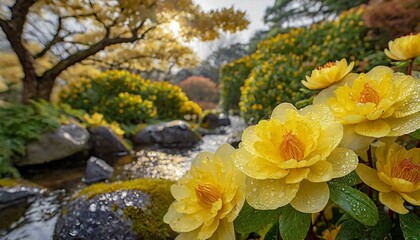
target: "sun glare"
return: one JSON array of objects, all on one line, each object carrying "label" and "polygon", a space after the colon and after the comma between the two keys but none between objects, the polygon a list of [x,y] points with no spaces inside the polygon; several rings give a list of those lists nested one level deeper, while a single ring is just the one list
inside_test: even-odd
[{"label": "sun glare", "polygon": [[169,28],[175,36],[178,36],[180,31],[180,24],[176,21],[171,21],[169,25]]}]

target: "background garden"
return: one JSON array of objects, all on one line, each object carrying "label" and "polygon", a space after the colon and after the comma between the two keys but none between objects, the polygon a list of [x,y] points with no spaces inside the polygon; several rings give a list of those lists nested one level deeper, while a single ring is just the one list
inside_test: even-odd
[{"label": "background garden", "polygon": [[[99,232],[111,239],[119,239],[115,233],[125,234],[123,239],[173,239],[176,235],[162,219],[173,199],[169,193],[170,185],[187,171],[192,158],[201,150],[212,150],[225,141],[237,146],[243,128],[269,118],[275,107],[284,102],[292,103],[299,109],[311,104],[318,91],[307,90],[301,82],[316,68],[343,59],[354,63],[353,73],[369,72],[374,66],[383,65],[407,74],[407,65],[412,64],[412,77],[419,78],[420,58],[413,58],[414,63],[392,61],[383,54],[390,40],[420,31],[420,3],[415,0],[366,0],[344,1],[316,0],[276,0],[265,12],[264,19],[267,29],[259,31],[245,44],[227,36],[246,29],[250,22],[245,12],[234,7],[204,11],[192,0],[97,1],[31,0],[8,0],[0,2],[0,188],[0,219],[8,219],[0,225],[0,237],[7,239],[91,239]],[[397,217],[380,214],[374,226],[366,226],[333,207],[322,212],[311,225],[315,230],[308,233],[307,239],[382,239],[417,239],[420,235],[418,208],[413,206],[407,225],[400,225]],[[273,227],[271,220],[279,217],[280,212],[272,211],[256,212],[247,204],[242,215],[256,215],[256,222],[238,219],[235,223],[237,239],[280,239],[278,224]],[[197,40],[214,42],[213,51],[204,59],[199,58],[189,43]],[[107,213],[110,222],[84,222],[80,219],[95,219],[93,207]],[[413,134],[400,137],[399,142],[408,147],[416,147],[418,130]],[[49,217],[45,216],[39,201],[44,201],[54,207]],[[46,235],[36,235],[35,222],[44,222]],[[59,180],[48,186],[43,186],[49,174]],[[42,213],[31,219],[33,208]],[[104,180],[112,184],[90,184]],[[104,203],[100,196],[105,196],[110,203]],[[116,228],[102,229],[111,224]],[[337,235],[339,222],[343,226]]]}]

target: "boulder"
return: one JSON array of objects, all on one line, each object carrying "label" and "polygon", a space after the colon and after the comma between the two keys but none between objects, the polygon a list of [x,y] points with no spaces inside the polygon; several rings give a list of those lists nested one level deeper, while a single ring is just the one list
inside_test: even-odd
[{"label": "boulder", "polygon": [[112,130],[107,127],[101,126],[89,129],[91,136],[91,144],[94,150],[95,155],[100,156],[111,155],[115,155],[119,156],[128,154],[129,152],[128,148],[124,144],[122,139],[115,134]]},{"label": "boulder", "polygon": [[191,128],[188,123],[180,120],[176,120],[170,122],[150,125],[143,129],[135,135],[134,139],[134,143],[139,145],[146,144],[158,144],[164,147],[190,147],[194,145],[201,140],[200,134]]},{"label": "boulder", "polygon": [[46,192],[46,189],[42,187],[27,181],[22,180],[18,180],[0,179],[0,209],[4,208],[19,202],[24,201],[33,196],[42,194],[42,193]]},{"label": "boulder", "polygon": [[230,120],[228,116],[224,114],[219,114],[219,115],[212,113],[208,113],[208,114],[204,116],[200,125],[202,128],[206,129],[210,129],[210,130],[218,128],[224,126],[228,126],[231,124]]},{"label": "boulder", "polygon": [[113,173],[114,169],[103,160],[92,156],[87,162],[87,164],[85,172],[85,178],[82,179],[82,181],[88,184],[96,183],[99,182],[110,179]]},{"label": "boulder", "polygon": [[15,160],[15,164],[18,166],[32,165],[45,163],[65,158],[82,151],[88,149],[88,145],[89,135],[88,131],[84,128],[75,124],[70,124],[68,125],[62,125],[53,132],[42,134],[39,139],[28,144],[26,150],[26,156]]},{"label": "boulder", "polygon": [[125,182],[117,182],[110,184],[98,184],[92,185],[85,189],[66,206],[58,220],[55,231],[55,239],[64,239],[68,240],[77,239],[89,239],[114,240],[123,239],[128,240],[133,239],[174,239],[176,234],[162,220],[164,215],[173,199],[170,193],[170,186],[172,182],[166,180],[156,179],[139,179]]}]

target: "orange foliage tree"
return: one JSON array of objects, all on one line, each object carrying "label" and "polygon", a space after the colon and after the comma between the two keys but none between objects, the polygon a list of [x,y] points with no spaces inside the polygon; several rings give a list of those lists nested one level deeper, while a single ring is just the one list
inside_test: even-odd
[{"label": "orange foliage tree", "polygon": [[219,92],[217,84],[212,81],[208,78],[201,76],[191,76],[179,83],[179,85],[187,95],[189,99],[198,103],[202,109],[210,109],[215,108],[219,99]]},{"label": "orange foliage tree", "polygon": [[368,5],[363,16],[366,25],[372,29],[370,35],[376,40],[381,40],[380,44],[382,45],[386,44],[390,40],[411,33],[420,32],[420,2],[417,0],[371,0]]}]

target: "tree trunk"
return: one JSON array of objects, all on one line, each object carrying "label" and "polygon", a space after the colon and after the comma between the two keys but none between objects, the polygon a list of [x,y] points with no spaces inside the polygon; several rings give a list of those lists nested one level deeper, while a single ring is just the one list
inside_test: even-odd
[{"label": "tree trunk", "polygon": [[36,94],[35,98],[38,99],[43,99],[49,101],[51,95],[55,80],[55,78],[51,78],[46,77],[42,78],[38,78],[38,82]]},{"label": "tree trunk", "polygon": [[26,104],[29,103],[30,100],[35,98],[37,94],[37,77],[35,74],[35,72],[32,73],[34,74],[29,74],[25,73],[24,76],[23,81],[22,98],[22,102]]}]

